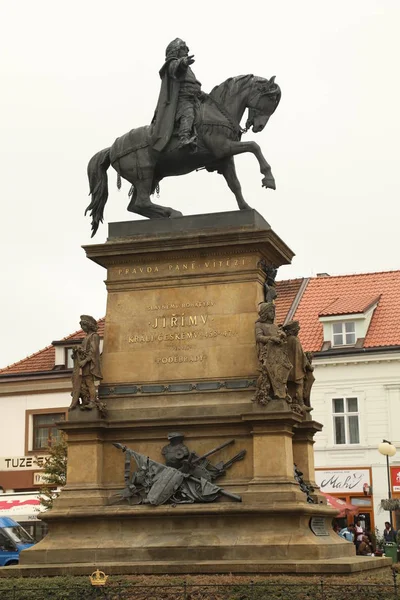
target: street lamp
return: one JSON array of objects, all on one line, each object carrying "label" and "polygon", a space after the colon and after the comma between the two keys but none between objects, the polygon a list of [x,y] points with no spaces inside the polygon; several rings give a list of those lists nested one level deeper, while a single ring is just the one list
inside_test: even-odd
[{"label": "street lamp", "polygon": [[[396,448],[391,442],[387,440],[383,440],[378,446],[378,450],[382,455],[386,456],[387,473],[388,485],[388,495],[389,501],[392,497],[391,490],[390,472],[389,465],[389,457],[396,455]],[[391,527],[393,528],[393,524],[392,511],[389,510],[390,520]]]}]

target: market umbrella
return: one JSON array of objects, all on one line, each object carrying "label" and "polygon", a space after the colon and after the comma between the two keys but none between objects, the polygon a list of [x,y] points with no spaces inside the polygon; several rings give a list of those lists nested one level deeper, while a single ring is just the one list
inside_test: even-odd
[{"label": "market umbrella", "polygon": [[345,517],[349,515],[354,515],[358,514],[360,507],[353,505],[342,500],[327,493],[321,492],[327,499],[328,505],[340,511],[340,512],[335,518]]}]

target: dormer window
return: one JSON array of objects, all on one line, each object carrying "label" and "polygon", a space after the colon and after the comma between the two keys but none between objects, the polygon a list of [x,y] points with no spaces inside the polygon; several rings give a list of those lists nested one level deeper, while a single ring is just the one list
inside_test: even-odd
[{"label": "dormer window", "polygon": [[350,321],[342,322],[340,321],[332,323],[332,345],[337,346],[354,345],[356,342],[356,329],[354,321]]},{"label": "dormer window", "polygon": [[55,341],[51,343],[55,349],[55,364],[54,369],[58,370],[73,369],[74,365],[74,362],[72,357],[73,349],[78,347],[81,343],[82,339],[69,339],[67,340]]},{"label": "dormer window", "polygon": [[73,350],[73,348],[72,347],[68,347],[66,348],[65,349],[65,367],[68,369],[72,369],[74,366],[74,361],[72,356]]},{"label": "dormer window", "polygon": [[327,351],[331,349],[336,349],[340,352],[363,347],[363,342],[367,334],[369,326],[375,310],[379,302],[380,296],[367,294],[354,291],[350,296],[346,295],[339,297],[333,297],[319,313],[319,320],[323,327],[323,343],[320,351]]}]

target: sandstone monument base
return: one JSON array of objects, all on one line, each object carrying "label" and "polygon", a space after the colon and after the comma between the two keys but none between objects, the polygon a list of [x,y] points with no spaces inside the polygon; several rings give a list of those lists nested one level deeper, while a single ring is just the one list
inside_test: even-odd
[{"label": "sandstone monument base", "polygon": [[[84,248],[89,258],[106,268],[108,297],[102,364],[104,378],[98,391],[108,406],[108,419],[101,419],[97,412],[74,410],[62,427],[68,434],[68,483],[50,511],[42,517],[49,523],[49,533],[41,542],[21,554],[21,565],[8,571],[21,575],[74,573],[87,574],[97,567],[108,573],[334,573],[379,568],[390,564],[389,558],[356,557],[354,546],[336,536],[330,524],[336,513],[316,490],[313,504],[309,504],[293,477],[294,461],[303,473],[306,483],[314,484],[313,437],[322,427],[307,415],[295,414],[286,401],[271,401],[266,407],[253,403],[258,367],[254,335],[258,303],[262,301],[265,275],[259,265],[261,259],[276,267],[290,262],[293,254],[256,211],[246,211],[167,219],[110,224],[108,242]],[[147,506],[110,505],[110,497],[124,486],[124,457],[111,443],[120,442],[162,463],[161,450],[170,431],[184,432],[187,446],[200,455],[234,437],[234,451],[246,449],[245,459],[235,464],[218,483],[226,490],[243,496],[241,504],[222,497],[212,504]],[[217,460],[226,460],[233,455],[232,447],[220,451]]]}]

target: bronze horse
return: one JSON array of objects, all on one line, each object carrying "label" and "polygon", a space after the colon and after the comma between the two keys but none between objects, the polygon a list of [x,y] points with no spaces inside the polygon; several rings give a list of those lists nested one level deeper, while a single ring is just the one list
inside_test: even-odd
[{"label": "bronze horse", "polygon": [[[95,154],[90,161],[88,167],[91,201],[85,212],[89,211],[92,218],[92,238],[103,219],[104,207],[108,197],[107,169],[111,164],[119,175],[132,184],[129,211],[151,218],[162,218],[182,216],[182,213],[172,208],[154,204],[150,198],[164,177],[184,174],[202,168],[222,174],[234,194],[240,210],[250,208],[243,197],[240,184],[236,174],[233,156],[250,151],[257,157],[263,177],[262,185],[267,188],[275,189],[275,183],[270,166],[264,157],[258,144],[252,141],[240,141],[242,133],[251,127],[254,133],[262,131],[278,105],[281,97],[281,91],[273,77],[269,80],[249,74],[231,78],[213,89],[209,95],[204,94],[196,122],[196,128],[198,137],[196,152],[187,147],[181,149],[177,138],[174,134],[163,153],[153,151],[149,141],[151,125],[134,129],[116,140],[112,146]],[[241,129],[240,122],[247,107],[248,117],[245,130]]]}]

